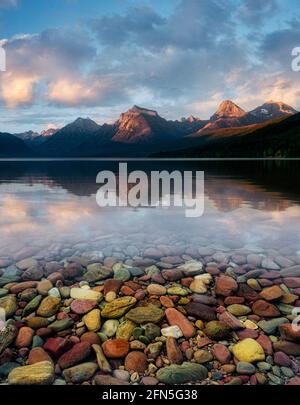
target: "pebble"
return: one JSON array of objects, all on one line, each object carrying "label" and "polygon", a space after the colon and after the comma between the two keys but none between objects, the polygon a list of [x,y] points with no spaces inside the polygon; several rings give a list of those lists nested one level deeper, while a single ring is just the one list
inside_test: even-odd
[{"label": "pebble", "polygon": [[61,302],[60,298],[50,296],[46,296],[41,302],[37,310],[37,315],[45,317],[50,317],[58,312]]},{"label": "pebble", "polygon": [[161,382],[172,385],[175,384],[183,384],[189,382],[196,381],[200,381],[206,379],[208,374],[207,370],[203,365],[195,363],[184,362],[182,365],[173,365],[169,366],[159,369],[156,375],[157,379]]},{"label": "pebble", "polygon": [[70,293],[71,298],[75,299],[86,300],[100,301],[102,297],[102,294],[99,292],[94,290],[81,288],[77,288],[73,287],[75,288],[71,288]]},{"label": "pebble", "polygon": [[43,361],[31,365],[18,367],[13,369],[8,376],[8,383],[11,385],[49,385],[53,383],[55,376],[53,363],[48,361]]},{"label": "pebble", "polygon": [[156,306],[152,305],[147,305],[149,306],[141,307],[137,307],[132,309],[125,315],[126,319],[128,319],[135,323],[142,324],[150,322],[157,323],[162,319],[164,315],[164,311]]},{"label": "pebble", "polygon": [[164,336],[168,337],[172,337],[176,339],[178,339],[183,336],[183,334],[181,330],[177,325],[174,325],[166,328],[162,328],[161,330],[161,334]]},{"label": "pebble", "polygon": [[119,321],[117,320],[111,319],[113,320],[109,320],[105,321],[101,329],[102,334],[103,333],[109,338],[113,337],[116,333],[119,325]]},{"label": "pebble", "polygon": [[128,353],[125,359],[125,369],[130,372],[137,372],[140,374],[144,373],[147,368],[148,363],[147,361],[147,357],[143,352],[137,351],[133,351],[129,353]]},{"label": "pebble", "polygon": [[109,358],[115,359],[124,357],[128,354],[129,350],[129,344],[127,340],[123,339],[114,339],[110,340],[105,341],[102,346],[105,355]]},{"label": "pebble", "polygon": [[232,351],[234,355],[237,359],[238,360],[242,362],[252,363],[258,361],[262,361],[266,358],[265,357],[264,351],[261,345],[255,340],[250,338],[246,338],[233,346]]},{"label": "pebble", "polygon": [[119,318],[125,314],[127,312],[135,305],[137,301],[134,297],[126,296],[117,299],[113,301],[106,304],[101,313],[101,315],[105,318]]},{"label": "pebble", "polygon": [[196,333],[196,331],[194,327],[190,321],[180,312],[174,308],[168,308],[165,313],[166,319],[167,317],[168,323],[172,326],[178,326],[181,331],[186,338],[190,338],[194,336]]},{"label": "pebble", "polygon": [[101,321],[100,310],[98,309],[94,309],[89,312],[82,318],[85,325],[89,331],[96,332],[100,329],[101,325]]}]

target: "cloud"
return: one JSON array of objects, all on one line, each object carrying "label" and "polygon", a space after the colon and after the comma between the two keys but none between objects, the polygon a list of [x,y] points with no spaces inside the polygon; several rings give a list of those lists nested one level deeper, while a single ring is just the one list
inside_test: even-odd
[{"label": "cloud", "polygon": [[8,108],[15,108],[20,105],[26,105],[32,103],[34,99],[34,88],[37,83],[39,79],[38,76],[32,75],[24,76],[26,75],[17,75],[7,72],[3,74],[2,80],[0,84],[0,90],[2,98]]}]

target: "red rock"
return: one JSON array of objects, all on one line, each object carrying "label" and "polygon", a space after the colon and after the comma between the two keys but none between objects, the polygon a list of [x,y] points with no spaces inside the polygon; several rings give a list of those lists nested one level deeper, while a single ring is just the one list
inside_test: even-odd
[{"label": "red rock", "polygon": [[238,289],[238,285],[236,281],[231,277],[222,275],[222,276],[216,278],[215,291],[217,295],[225,296],[225,297],[229,296]]},{"label": "red rock", "polygon": [[98,344],[99,346],[100,342],[101,344],[99,336],[94,332],[85,332],[85,333],[81,335],[80,339],[83,343],[85,341],[90,343],[91,345],[94,344]]},{"label": "red rock", "polygon": [[279,326],[279,330],[281,335],[281,337],[283,340],[296,341],[300,341],[300,327],[297,331],[292,324],[284,324]]},{"label": "red rock", "polygon": [[122,285],[122,281],[117,280],[113,279],[107,279],[104,283],[104,295],[105,295],[109,292],[114,292],[117,294],[118,294],[120,289]]},{"label": "red rock", "polygon": [[16,338],[15,345],[18,348],[28,347],[31,345],[34,334],[34,330],[29,327],[28,327],[25,326],[20,328],[18,334]]},{"label": "red rock", "polygon": [[282,366],[289,367],[291,365],[291,361],[288,355],[283,352],[277,351],[279,352],[275,352],[274,356],[274,360],[275,364],[280,365],[278,366]]},{"label": "red rock", "polygon": [[246,284],[241,283],[239,286],[237,293],[237,295],[245,298],[245,300],[250,301],[254,301],[258,299],[259,297],[258,293]]},{"label": "red rock", "polygon": [[167,270],[163,270],[162,273],[163,278],[168,281],[176,281],[182,279],[184,276],[181,270],[177,269],[165,269]]},{"label": "red rock", "polygon": [[70,343],[67,339],[59,337],[55,337],[57,338],[48,338],[43,347],[46,351],[50,352],[51,356],[57,357],[61,356],[61,354],[70,349]]},{"label": "red rock", "polygon": [[300,288],[300,277],[288,277],[283,279],[284,284],[289,288]]},{"label": "red rock", "polygon": [[244,297],[230,296],[228,297],[226,297],[224,301],[225,305],[239,304],[243,304],[245,300]]},{"label": "red rock", "polygon": [[65,353],[59,358],[58,363],[61,369],[65,369],[73,366],[81,362],[87,358],[90,354],[91,350],[91,346],[90,343],[86,342],[82,342],[74,345],[70,350]]},{"label": "red rock", "polygon": [[277,308],[277,307],[272,304],[271,304],[266,301],[262,300],[255,301],[252,307],[252,310],[254,314],[265,317],[271,317],[271,318],[280,316],[280,312]]},{"label": "red rock", "polygon": [[300,384],[300,377],[297,376],[292,378],[288,381],[287,385],[295,385],[299,386]]},{"label": "red rock", "polygon": [[141,289],[141,285],[138,283],[131,280],[127,281],[123,284],[135,291],[139,291],[137,290]]},{"label": "red rock", "polygon": [[53,332],[54,331],[50,328],[46,327],[43,327],[36,330],[36,335],[41,337],[45,337],[50,336]]},{"label": "red rock", "polygon": [[80,277],[83,273],[83,267],[78,263],[69,263],[66,268],[62,269],[62,274],[65,279],[71,279],[71,280],[77,277]]},{"label": "red rock", "polygon": [[135,291],[131,288],[125,285],[124,284],[121,288],[121,291],[123,295],[128,296],[133,296],[135,293]]},{"label": "red rock", "polygon": [[221,344],[215,344],[213,347],[213,354],[216,359],[222,364],[224,364],[229,363],[229,362],[231,359],[231,354],[227,347],[225,345]]},{"label": "red rock", "polygon": [[279,286],[275,285],[270,287],[265,288],[259,293],[260,297],[267,301],[275,301],[280,299],[283,295],[283,291]]},{"label": "red rock", "polygon": [[257,379],[255,375],[251,375],[253,376],[250,376],[250,384],[253,385],[257,385]]},{"label": "red rock", "polygon": [[141,379],[141,384],[144,385],[156,385],[160,382],[154,377],[146,376]]},{"label": "red rock", "polygon": [[128,353],[125,359],[125,369],[130,372],[132,371],[137,372],[140,374],[143,374],[147,368],[148,363],[147,360],[147,356],[142,352],[137,351],[133,351],[129,353]]},{"label": "red rock", "polygon": [[34,288],[36,287],[38,282],[36,281],[26,281],[13,285],[10,289],[10,293],[12,294],[16,294],[16,295],[25,290],[29,288]]},{"label": "red rock", "polygon": [[257,339],[257,342],[261,345],[264,350],[264,352],[268,355],[272,355],[273,353],[273,348],[272,343],[268,336],[264,335],[260,335]]},{"label": "red rock", "polygon": [[197,339],[197,347],[200,348],[204,347],[213,343],[212,340],[207,337],[205,337]]},{"label": "red rock", "polygon": [[102,346],[104,353],[108,358],[117,359],[123,357],[125,357],[129,351],[129,344],[127,340],[123,339],[111,339],[113,340],[108,340],[104,342]]},{"label": "red rock", "polygon": [[189,277],[181,279],[181,284],[186,287],[189,287],[191,283],[194,279],[192,277]]},{"label": "red rock", "polygon": [[244,330],[236,331],[236,333],[240,340],[242,340],[248,338],[256,339],[258,336],[258,331],[256,330],[246,329],[242,329]]},{"label": "red rock", "polygon": [[274,342],[273,345],[275,351],[281,351],[285,353],[286,354],[296,356],[300,356],[300,344],[288,341],[276,341],[278,342]]},{"label": "red rock", "polygon": [[94,308],[96,307],[98,303],[94,300],[76,299],[72,301],[71,306],[71,310],[75,313],[80,315],[85,314],[89,312]]},{"label": "red rock", "polygon": [[174,307],[174,303],[173,302],[169,297],[165,296],[161,296],[159,299],[162,305],[167,308],[171,308]]},{"label": "red rock", "polygon": [[183,334],[186,338],[190,338],[196,335],[196,330],[192,324],[184,315],[174,308],[167,308],[165,312],[165,315],[168,321],[169,325],[174,326],[172,325],[177,325],[181,330]]},{"label": "red rock", "polygon": [[61,280],[63,281],[64,279],[62,274],[58,272],[53,272],[55,273],[51,273],[47,278],[48,280],[52,282],[53,285],[55,285],[57,281]]},{"label": "red rock", "polygon": [[183,361],[183,356],[181,351],[177,343],[175,338],[172,337],[168,337],[166,343],[166,348],[168,360],[169,360],[171,364],[181,364]]},{"label": "red rock", "polygon": [[146,295],[145,291],[143,290],[139,290],[135,293],[134,298],[136,298],[137,301],[140,301],[144,299]]},{"label": "red rock", "polygon": [[237,318],[233,315],[227,311],[224,310],[219,314],[218,319],[229,327],[233,330],[237,330],[244,329],[245,327],[243,323]]},{"label": "red rock", "polygon": [[52,362],[52,360],[48,353],[41,347],[38,347],[34,348],[30,351],[28,359],[28,363],[29,365],[44,361],[48,361]]}]

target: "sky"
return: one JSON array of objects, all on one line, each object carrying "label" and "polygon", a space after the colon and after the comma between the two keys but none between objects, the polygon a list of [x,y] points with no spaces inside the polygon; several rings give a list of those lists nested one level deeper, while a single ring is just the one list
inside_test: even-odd
[{"label": "sky", "polygon": [[300,72],[294,72],[291,67],[293,47],[300,46],[300,0],[79,0],[0,0],[0,42],[6,53],[6,72],[0,72],[0,132],[22,132],[28,130],[40,131],[52,127],[60,127],[80,116],[92,118],[99,123],[114,122],[120,114],[136,104],[148,108],[157,110],[160,115],[168,119],[179,119],[184,116],[192,115],[205,119],[212,115],[222,100],[231,99],[246,110],[251,110],[267,100],[283,101],[300,110]]}]

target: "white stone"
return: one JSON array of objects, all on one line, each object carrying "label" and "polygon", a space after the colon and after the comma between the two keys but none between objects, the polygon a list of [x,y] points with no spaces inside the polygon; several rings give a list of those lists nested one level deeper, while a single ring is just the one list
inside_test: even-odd
[{"label": "white stone", "polygon": [[177,325],[172,325],[174,326],[171,326],[161,329],[161,334],[166,337],[172,337],[176,339],[177,339],[183,336],[183,334],[181,330]]},{"label": "white stone", "polygon": [[71,288],[70,294],[71,298],[76,299],[84,299],[95,300],[99,301],[101,299],[102,295],[100,292],[89,289],[84,288],[80,288],[74,287],[75,288]]}]

